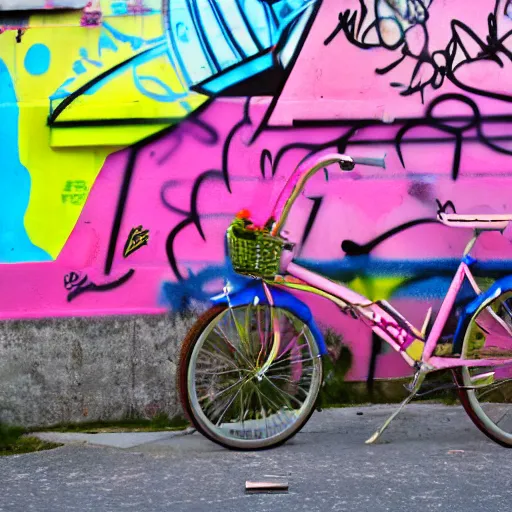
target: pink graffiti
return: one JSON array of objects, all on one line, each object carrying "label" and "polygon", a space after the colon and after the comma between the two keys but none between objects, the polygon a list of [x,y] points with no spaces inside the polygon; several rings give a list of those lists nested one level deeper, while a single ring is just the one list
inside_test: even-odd
[{"label": "pink graffiti", "polygon": [[[314,177],[297,202],[286,226],[292,240],[300,243],[308,232],[299,257],[316,262],[347,261],[340,242],[348,239],[361,247],[400,225],[420,219],[435,219],[437,202],[452,201],[460,213],[512,212],[512,201],[507,184],[512,177],[512,148],[508,134],[512,120],[512,103],[502,97],[512,78],[510,63],[501,55],[502,67],[490,58],[474,60],[454,71],[455,81],[447,75],[416,93],[401,95],[404,89],[390,83],[416,87],[421,80],[429,81],[437,71],[431,62],[421,63],[421,77],[413,74],[414,58],[408,57],[385,74],[375,72],[400,58],[404,46],[425,45],[425,35],[416,33],[417,21],[394,49],[378,45],[364,50],[343,33],[336,35],[328,45],[324,42],[337,26],[340,11],[336,3],[324,2],[279,98],[216,98],[201,112],[143,144],[117,152],[106,160],[74,229],[56,262],[0,265],[0,275],[5,293],[0,296],[0,318],[17,318],[160,313],[166,310],[161,299],[162,283],[186,281],[190,275],[225,263],[224,232],[236,212],[247,207],[257,223],[264,223],[289,176],[304,160],[331,151],[370,157],[386,156],[387,170],[361,168],[347,176],[331,169]],[[471,233],[426,222],[395,233],[372,246],[362,257],[385,266],[382,289],[407,273],[406,264],[442,261],[460,257]],[[431,53],[446,48],[453,34],[453,20],[459,20],[484,42],[489,30],[488,14],[494,10],[495,2],[480,2],[477,8],[467,10],[466,2],[432,2],[428,8],[428,48]],[[342,334],[344,341],[356,354],[348,379],[365,379],[371,350],[370,333],[362,334],[360,324],[339,314],[333,305],[299,294],[310,305],[318,321]],[[512,261],[512,247],[508,239],[495,233],[483,235],[474,255],[481,260]],[[414,322],[420,323],[432,302],[412,296],[398,296],[392,304]],[[395,353],[384,353],[378,367],[378,378],[400,377],[410,370]],[[126,255],[124,249],[134,227],[149,234],[148,242]],[[353,279],[369,280],[365,286],[373,287],[375,279],[365,275],[364,266],[355,269]],[[500,9],[498,39],[512,22]],[[348,1],[343,6],[359,15],[360,1]],[[317,198],[322,200],[312,225],[308,227]],[[368,26],[376,21],[371,17],[363,22]],[[212,283],[212,293],[218,290],[219,283]]]}]

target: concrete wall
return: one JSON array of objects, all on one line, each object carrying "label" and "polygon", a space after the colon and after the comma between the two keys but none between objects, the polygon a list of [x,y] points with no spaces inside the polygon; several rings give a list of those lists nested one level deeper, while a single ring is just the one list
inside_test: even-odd
[{"label": "concrete wall", "polygon": [[0,322],[0,422],[28,426],[41,426],[88,421],[108,421],[130,418],[151,418],[161,413],[174,416],[182,412],[176,393],[175,378],[180,344],[193,320],[193,315],[172,315],[99,317],[91,318],[42,319],[26,321],[15,320]]}]

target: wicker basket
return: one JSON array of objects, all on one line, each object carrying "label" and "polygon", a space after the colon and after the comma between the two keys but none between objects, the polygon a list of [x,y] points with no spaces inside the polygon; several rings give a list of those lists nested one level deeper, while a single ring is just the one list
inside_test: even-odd
[{"label": "wicker basket", "polygon": [[271,236],[268,232],[262,231],[254,231],[247,229],[243,220],[239,219],[235,219],[227,230],[227,235],[229,256],[234,270],[238,273],[264,278],[272,278],[279,272],[280,262],[284,242],[279,238]]}]

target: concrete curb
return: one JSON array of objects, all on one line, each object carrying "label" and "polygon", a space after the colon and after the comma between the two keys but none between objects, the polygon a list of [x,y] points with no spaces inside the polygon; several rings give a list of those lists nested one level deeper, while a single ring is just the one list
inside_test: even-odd
[{"label": "concrete curb", "polygon": [[92,434],[84,433],[79,433],[37,432],[31,433],[30,436],[36,437],[42,440],[50,442],[66,444],[83,444],[96,445],[124,449],[152,443],[156,441],[168,440],[173,438],[191,434],[196,430],[190,427],[182,431],[164,432],[139,432],[105,433]]}]

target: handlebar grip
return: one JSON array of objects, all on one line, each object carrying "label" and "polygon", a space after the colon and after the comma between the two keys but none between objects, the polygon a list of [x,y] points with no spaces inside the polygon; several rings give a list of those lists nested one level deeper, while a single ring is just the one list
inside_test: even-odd
[{"label": "handlebar grip", "polygon": [[355,164],[362,165],[366,165],[371,166],[380,167],[384,169],[386,168],[385,163],[385,158],[378,158],[358,157],[352,157],[352,159]]}]

